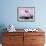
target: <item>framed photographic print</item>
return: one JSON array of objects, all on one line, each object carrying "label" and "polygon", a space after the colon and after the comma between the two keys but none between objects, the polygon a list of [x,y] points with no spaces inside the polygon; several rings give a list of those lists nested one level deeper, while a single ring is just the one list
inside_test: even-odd
[{"label": "framed photographic print", "polygon": [[28,21],[26,22],[30,21],[29,22],[33,21],[31,22],[35,21],[35,8],[33,7],[18,7],[17,10],[17,20],[19,21],[25,22]]}]

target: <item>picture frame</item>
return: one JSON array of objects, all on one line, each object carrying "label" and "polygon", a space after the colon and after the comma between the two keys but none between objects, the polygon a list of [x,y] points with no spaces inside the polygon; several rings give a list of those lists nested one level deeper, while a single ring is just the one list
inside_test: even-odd
[{"label": "picture frame", "polygon": [[18,7],[17,10],[17,21],[24,22],[34,22],[35,20],[35,7]]}]

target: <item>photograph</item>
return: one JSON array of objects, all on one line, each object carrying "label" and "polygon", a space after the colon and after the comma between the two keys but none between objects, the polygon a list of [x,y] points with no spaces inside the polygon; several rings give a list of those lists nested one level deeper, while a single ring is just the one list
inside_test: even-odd
[{"label": "photograph", "polygon": [[18,7],[17,10],[17,20],[20,21],[28,21],[26,22],[31,21],[29,22],[34,21],[35,21],[35,8],[33,7]]}]

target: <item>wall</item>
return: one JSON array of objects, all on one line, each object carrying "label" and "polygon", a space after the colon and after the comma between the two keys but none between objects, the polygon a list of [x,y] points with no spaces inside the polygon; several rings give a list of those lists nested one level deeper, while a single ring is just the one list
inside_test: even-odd
[{"label": "wall", "polygon": [[[46,1],[44,0],[45,1],[39,0],[34,0],[36,1],[32,0],[1,0],[1,11],[0,20],[0,24],[3,24],[7,26],[7,25],[11,24],[15,25],[16,28],[27,28],[31,27],[29,28],[34,27],[40,27],[38,26],[45,28],[46,28],[46,5],[45,7]],[[18,22],[17,19],[17,7],[24,7],[22,6],[27,7],[35,7],[35,22]]]}]

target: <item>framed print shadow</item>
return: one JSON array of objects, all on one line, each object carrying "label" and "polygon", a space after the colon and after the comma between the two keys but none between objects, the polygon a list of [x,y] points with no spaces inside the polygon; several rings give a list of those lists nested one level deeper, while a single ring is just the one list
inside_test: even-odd
[{"label": "framed print shadow", "polygon": [[17,10],[17,20],[23,22],[34,22],[35,20],[35,7],[18,7]]}]

